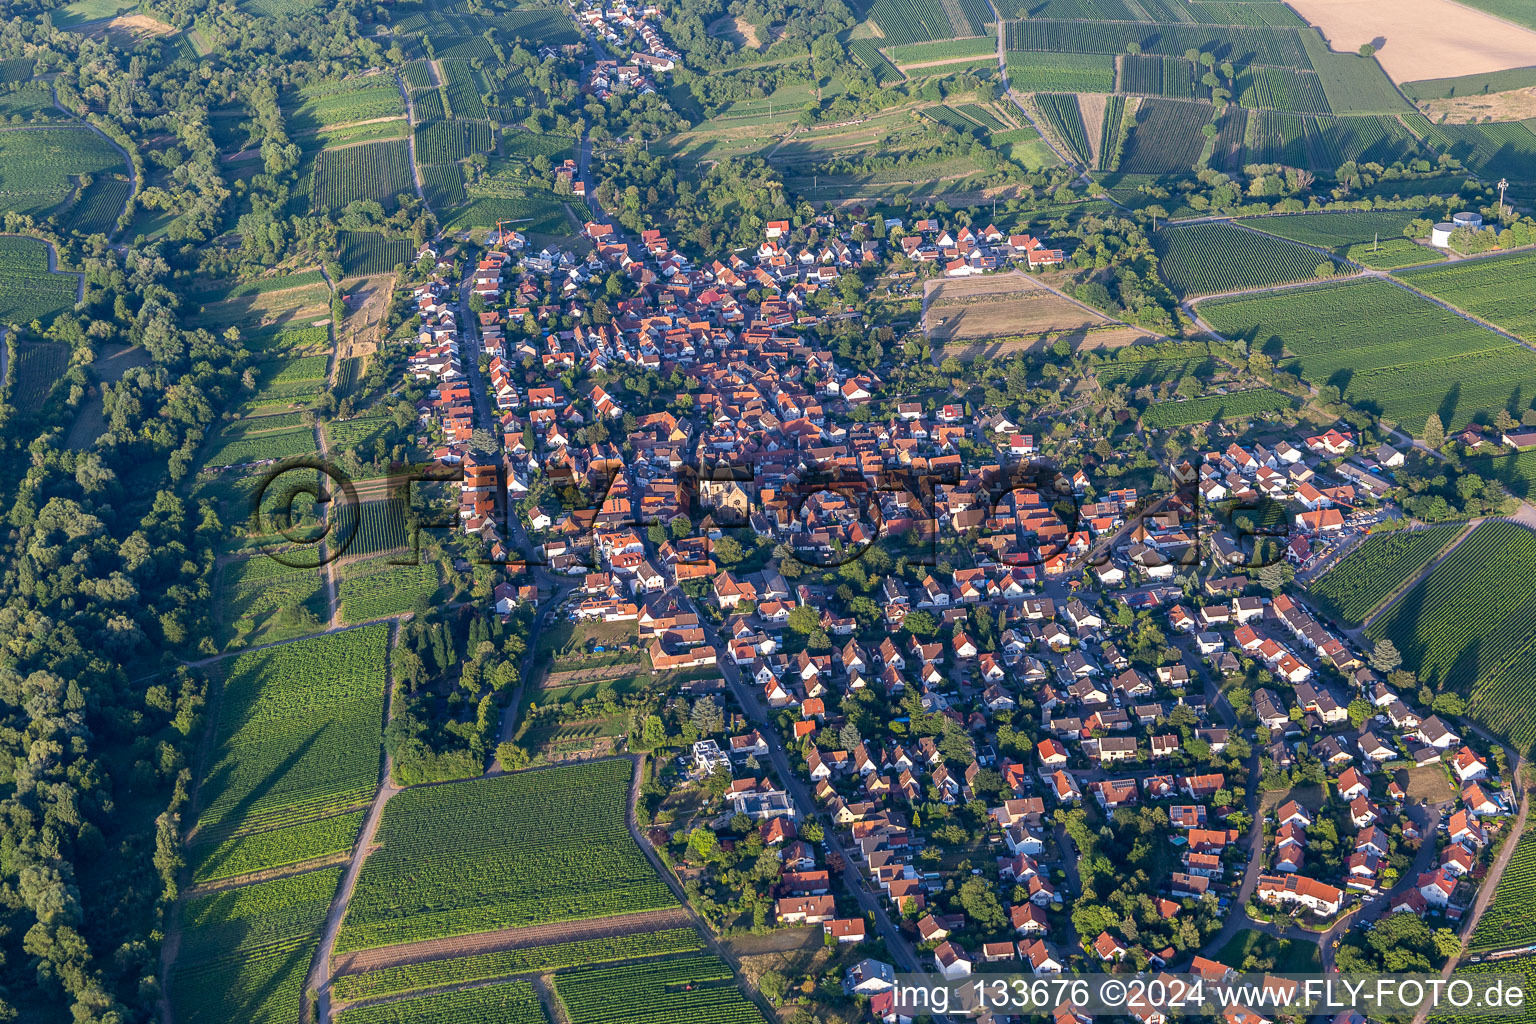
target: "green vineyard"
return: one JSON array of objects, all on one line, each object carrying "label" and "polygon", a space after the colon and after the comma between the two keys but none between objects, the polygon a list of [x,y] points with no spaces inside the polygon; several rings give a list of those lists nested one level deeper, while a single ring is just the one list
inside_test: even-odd
[{"label": "green vineyard", "polygon": [[1527,831],[1520,838],[1517,846],[1500,879],[1492,901],[1486,909],[1468,943],[1469,952],[1478,953],[1536,943],[1536,914],[1531,913],[1536,900],[1536,834]]},{"label": "green vineyard", "polygon": [[1401,272],[1402,279],[1416,288],[1528,341],[1536,341],[1536,304],[1530,300],[1536,292],[1536,253],[1521,252]]},{"label": "green vineyard", "polygon": [[196,825],[196,844],[218,843],[230,837],[325,817],[368,801],[377,785],[385,683],[383,673],[388,627],[380,625],[300,640],[264,651],[240,655],[231,662],[219,701],[213,756],[202,787],[204,808]]},{"label": "green vineyard", "polygon": [[1292,397],[1274,389],[1260,388],[1223,395],[1215,395],[1175,402],[1160,402],[1152,404],[1143,412],[1142,422],[1145,427],[1160,429],[1226,420],[1245,419],[1268,413],[1276,413],[1292,409],[1296,403]]},{"label": "green vineyard", "polygon": [[1199,306],[1200,317],[1225,337],[1244,339],[1314,385],[1332,384],[1340,387],[1346,400],[1375,411],[1416,434],[1431,413],[1439,415],[1447,429],[1459,429],[1480,412],[1491,416],[1508,403],[1513,392],[1536,375],[1536,355],[1516,343],[1388,282],[1374,279],[1290,290],[1273,294],[1214,299]]},{"label": "green vineyard", "polygon": [[379,847],[365,863],[338,942],[338,952],[556,921],[591,918],[673,906],[674,899],[629,836],[624,822],[632,764],[625,758],[403,791],[388,803],[377,836]]},{"label": "green vineyard", "polygon": [[412,998],[342,1011],[337,1018],[340,1024],[549,1024],[542,1005],[532,986],[527,982],[513,981],[469,989]]},{"label": "green vineyard", "polygon": [[337,977],[332,986],[333,997],[343,1001],[353,1001],[524,974],[699,950],[704,947],[696,929],[679,928],[501,951],[454,959],[436,960]]},{"label": "green vineyard", "polygon": [[694,956],[654,963],[563,972],[555,976],[555,989],[573,1024],[762,1024],[762,1014],[739,992],[729,966],[713,956]]},{"label": "green vineyard", "polygon": [[1417,665],[1418,679],[1436,689],[1448,688],[1467,696],[1468,715],[1503,736],[1520,750],[1529,750],[1536,739],[1536,666],[1536,579],[1528,570],[1536,559],[1536,533],[1516,523],[1495,520],[1483,523],[1434,569],[1366,628],[1367,637],[1392,639],[1407,665]]},{"label": "green vineyard", "polygon": [[338,233],[338,260],[347,276],[363,276],[389,273],[397,265],[411,262],[416,251],[410,239],[402,238],[391,238],[376,232],[356,232],[344,231]]},{"label": "green vineyard", "polygon": [[1035,101],[1041,113],[1056,135],[1068,148],[1079,162],[1088,162],[1091,152],[1078,98],[1074,93],[1040,93],[1035,96]]},{"label": "green vineyard", "polygon": [[1302,245],[1221,222],[1162,229],[1154,238],[1154,246],[1159,258],[1163,277],[1179,296],[1192,296],[1253,289],[1315,278],[1320,263],[1334,268],[1330,258]]},{"label": "green vineyard", "polygon": [[1309,586],[1308,591],[1320,611],[1338,621],[1355,627],[1400,585],[1414,576],[1466,528],[1462,523],[1448,523],[1416,530],[1401,530],[1371,535]]},{"label": "green vineyard", "polygon": [[304,984],[330,904],[340,881],[342,868],[333,867],[232,889],[184,901],[181,906],[182,937],[171,980],[171,1003],[177,1021],[189,1024],[292,1024],[299,1019]]},{"label": "green vineyard", "polygon": [[391,140],[322,151],[316,159],[312,196],[315,212],[335,212],[358,200],[375,200],[388,210],[394,210],[396,197],[401,194],[414,194],[415,188],[410,168],[408,143],[398,140]]},{"label": "green vineyard", "polygon": [[75,275],[49,272],[48,247],[42,240],[5,236],[0,238],[0,324],[25,324],[34,319],[46,319],[73,307],[79,288],[79,278]]}]

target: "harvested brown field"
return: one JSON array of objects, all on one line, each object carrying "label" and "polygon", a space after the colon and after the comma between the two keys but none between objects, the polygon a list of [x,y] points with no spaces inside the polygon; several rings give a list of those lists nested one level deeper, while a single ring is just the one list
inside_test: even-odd
[{"label": "harvested brown field", "polygon": [[712,37],[722,39],[739,47],[757,49],[762,45],[755,26],[744,18],[727,16],[717,19],[708,26],[707,33]]},{"label": "harvested brown field", "polygon": [[1425,101],[1420,106],[1431,120],[1438,123],[1443,120],[1449,123],[1471,123],[1491,118],[1496,121],[1514,121],[1536,117],[1536,87],[1482,95],[1473,95]]},{"label": "harvested brown field", "polygon": [[934,341],[952,341],[991,337],[1089,329],[1111,323],[1107,318],[1045,288],[1020,272],[931,282],[926,287],[926,323],[929,336]]},{"label": "harvested brown field", "polygon": [[81,30],[82,34],[94,39],[106,38],[116,46],[127,48],[148,39],[172,35],[177,31],[173,26],[143,14],[132,13],[119,15],[108,20],[96,23]]},{"label": "harvested brown field", "polygon": [[1290,4],[1303,18],[1320,29],[1334,51],[1351,52],[1368,43],[1378,44],[1376,56],[1389,76],[1398,82],[1463,76],[1536,65],[1536,33],[1451,0],[1290,0]]}]

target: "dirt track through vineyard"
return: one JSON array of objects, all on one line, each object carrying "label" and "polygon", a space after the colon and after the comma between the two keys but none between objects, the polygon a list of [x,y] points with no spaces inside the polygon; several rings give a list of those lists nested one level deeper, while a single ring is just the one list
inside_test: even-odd
[{"label": "dirt track through vineyard", "polygon": [[359,973],[407,964],[588,939],[631,934],[690,926],[693,922],[687,910],[680,906],[667,909],[612,916],[580,921],[562,922],[423,941],[345,954],[333,960],[333,975]]}]

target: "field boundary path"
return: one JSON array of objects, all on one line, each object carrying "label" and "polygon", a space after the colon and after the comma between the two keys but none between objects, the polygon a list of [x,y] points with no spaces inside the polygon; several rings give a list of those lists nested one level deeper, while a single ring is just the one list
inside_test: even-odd
[{"label": "field boundary path", "polygon": [[[380,785],[369,808],[343,877],[331,905],[305,984],[301,1004],[301,1021],[317,1020],[322,1024],[330,1023],[330,989],[332,973],[329,968],[331,954],[360,872],[372,847],[385,805],[400,789],[392,779],[393,762],[387,744],[383,744]],[[384,681],[386,687],[384,720],[381,724],[381,733],[393,716],[393,652],[399,640],[400,621],[391,622]],[[312,1007],[311,997],[317,1005]]]},{"label": "field boundary path", "polygon": [[[1079,166],[1076,161],[1063,154],[1057,147],[1055,143],[1039,126],[1012,89],[1006,65],[1006,41],[1005,20],[1000,16],[993,0],[986,0],[993,22],[996,27],[997,47],[997,58],[1003,93],[1017,110],[1024,123],[1034,129],[1052,152],[1066,167],[1075,169]],[[1089,168],[1084,167],[1078,180],[1087,177]]]},{"label": "field boundary path", "polygon": [[1375,606],[1362,620],[1357,632],[1363,637],[1365,629],[1386,612],[1421,579],[1427,576],[1437,567],[1450,556],[1453,551],[1485,521],[1487,517],[1477,517],[1467,521],[1464,529],[1428,563]]},{"label": "field boundary path", "polygon": [[[413,103],[408,89],[399,73],[395,73],[394,77],[403,99],[405,107],[407,125],[410,130],[407,136],[413,180],[418,197],[426,208],[431,212],[425,196],[417,159],[415,143],[415,120]],[[428,66],[432,67],[435,62],[428,62]]]},{"label": "field boundary path", "polygon": [[692,919],[684,908],[677,907],[576,921],[558,922],[418,941],[341,954],[332,965],[331,976],[352,975],[399,966],[591,939],[651,932],[692,924]]},{"label": "field boundary path", "polygon": [[[1470,912],[1462,929],[1458,951],[1448,958],[1440,973],[1442,978],[1449,979],[1467,952],[1467,947],[1483,914],[1494,895],[1504,872],[1524,832],[1529,813],[1529,792],[1522,794],[1520,807],[1515,823],[1478,891]],[[1425,1024],[1430,1009],[1426,1006],[1415,1015],[1412,1024]],[[1517,756],[1510,764],[1509,772],[1512,779],[1518,780],[1519,760]]]},{"label": "field boundary path", "polygon": [[[334,569],[335,559],[329,557],[325,537],[329,536],[336,505],[334,501],[327,503],[325,513],[326,529],[317,548],[321,562],[320,568],[327,601],[327,626],[334,629],[340,625],[339,591]],[[327,389],[333,388],[339,342],[337,327],[333,318],[329,329],[330,343],[326,375]],[[317,417],[313,427],[317,446],[322,462],[328,465],[330,461],[328,442],[321,420]],[[321,275],[329,287],[334,301],[339,292],[339,282],[332,282],[322,263],[320,270]]]}]

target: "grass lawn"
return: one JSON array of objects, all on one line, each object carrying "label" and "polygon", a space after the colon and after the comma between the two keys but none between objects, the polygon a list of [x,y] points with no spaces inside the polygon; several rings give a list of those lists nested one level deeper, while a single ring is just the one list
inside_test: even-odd
[{"label": "grass lawn", "polygon": [[1268,961],[1270,965],[1261,969],[1282,973],[1310,973],[1319,970],[1319,948],[1312,944],[1290,939],[1281,939],[1256,930],[1239,932],[1215,954],[1214,959],[1240,972],[1247,957],[1252,956],[1259,960]]},{"label": "grass lawn", "polygon": [[1310,813],[1315,815],[1324,802],[1325,796],[1322,787],[1313,785],[1294,788],[1287,793],[1264,793],[1261,803],[1261,811],[1266,813],[1275,810],[1289,800],[1295,800]]}]

